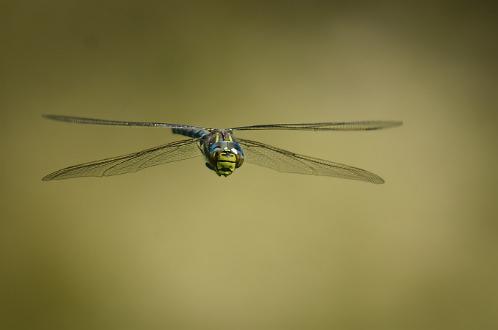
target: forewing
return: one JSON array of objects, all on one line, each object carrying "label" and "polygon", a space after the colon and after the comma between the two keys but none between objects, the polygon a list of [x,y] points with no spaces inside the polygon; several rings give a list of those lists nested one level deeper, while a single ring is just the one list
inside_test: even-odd
[{"label": "forewing", "polygon": [[358,180],[378,184],[384,183],[383,179],[377,175],[368,171],[347,165],[302,155],[294,153],[255,141],[243,139],[237,139],[243,148],[246,162],[269,168],[281,172],[334,177],[346,179]]},{"label": "forewing", "polygon": [[399,126],[403,123],[399,121],[357,121],[355,122],[332,122],[312,123],[290,124],[267,124],[246,126],[231,128],[235,130],[294,130],[317,131],[352,131],[375,130]]},{"label": "forewing", "polygon": [[130,154],[91,162],[72,166],[59,170],[48,175],[43,178],[44,181],[57,180],[81,177],[99,177],[116,175],[135,172],[148,167],[182,160],[196,157],[202,155],[197,144],[198,139],[189,139],[187,140],[182,140],[159,146]]},{"label": "forewing", "polygon": [[145,122],[127,121],[123,121],[102,119],[79,117],[47,114],[42,116],[45,118],[58,121],[81,124],[109,125],[114,126],[137,126],[154,127],[177,128],[198,128],[190,125],[181,124],[177,124],[158,122]]}]

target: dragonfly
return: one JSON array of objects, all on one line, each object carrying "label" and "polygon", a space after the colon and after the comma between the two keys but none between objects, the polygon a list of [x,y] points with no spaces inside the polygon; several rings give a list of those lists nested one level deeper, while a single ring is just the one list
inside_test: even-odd
[{"label": "dragonfly", "polygon": [[42,115],[48,119],[69,123],[120,126],[156,127],[171,129],[172,133],[187,137],[187,139],[179,140],[126,155],[118,156],[67,167],[46,175],[42,180],[46,181],[85,177],[104,177],[135,172],[153,166],[204,156],[206,167],[221,177],[227,177],[246,162],[281,172],[332,177],[355,180],[377,184],[381,184],[385,181],[379,176],[373,173],[356,167],[304,155],[296,153],[256,141],[235,137],[234,132],[243,131],[271,130],[312,131],[316,132],[331,131],[369,131],[399,126],[403,123],[399,121],[375,121],[329,122],[290,124],[267,124],[235,127],[229,128],[207,128],[190,125],[159,122],[146,122],[111,120],[58,115]]}]

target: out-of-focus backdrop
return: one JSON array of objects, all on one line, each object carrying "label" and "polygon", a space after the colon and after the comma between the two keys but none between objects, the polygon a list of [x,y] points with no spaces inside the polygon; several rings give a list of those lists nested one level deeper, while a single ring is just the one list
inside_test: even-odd
[{"label": "out-of-focus backdrop", "polygon": [[[493,6],[475,2],[426,3],[392,2],[355,3],[323,1],[0,1],[0,119],[0,329],[88,330],[209,329],[452,329],[498,329],[497,110],[497,12]],[[381,131],[350,133],[274,132],[245,132],[243,136],[313,156],[351,164],[380,174],[387,182],[385,186],[321,177],[282,174],[247,164],[229,178],[219,178],[207,170],[200,158],[152,168],[133,174],[102,179],[90,178],[41,183],[41,177],[54,170],[78,163],[131,152],[179,139],[164,129],[74,125],[42,120],[43,113],[127,120],[151,120],[221,127],[267,123],[348,120],[404,120],[403,127]]]}]

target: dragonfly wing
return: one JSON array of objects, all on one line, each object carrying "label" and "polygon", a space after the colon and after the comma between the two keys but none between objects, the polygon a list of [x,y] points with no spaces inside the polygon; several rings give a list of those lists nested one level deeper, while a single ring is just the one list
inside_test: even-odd
[{"label": "dragonfly wing", "polygon": [[257,165],[275,170],[281,172],[325,176],[364,181],[377,184],[385,183],[383,179],[377,175],[362,169],[343,164],[333,162],[298,154],[272,146],[255,141],[244,139],[238,139],[238,141],[243,148],[245,156],[245,161]]},{"label": "dragonfly wing", "polygon": [[43,181],[57,180],[81,177],[99,177],[116,175],[135,172],[148,167],[182,160],[196,157],[201,155],[198,145],[198,139],[189,139],[172,142],[168,144],[155,147],[134,153],[72,166],[56,171],[44,177]]},{"label": "dragonfly wing", "polygon": [[291,124],[274,124],[254,125],[231,128],[235,130],[294,130],[317,131],[352,131],[375,130],[399,126],[403,123],[399,121],[357,121],[355,122],[331,122],[313,123]]},{"label": "dragonfly wing", "polygon": [[47,114],[42,116],[45,118],[58,121],[81,124],[111,125],[114,126],[137,126],[154,127],[177,128],[197,128],[196,126],[180,124],[176,124],[157,122],[145,122],[127,121],[123,121],[100,119],[68,116]]}]

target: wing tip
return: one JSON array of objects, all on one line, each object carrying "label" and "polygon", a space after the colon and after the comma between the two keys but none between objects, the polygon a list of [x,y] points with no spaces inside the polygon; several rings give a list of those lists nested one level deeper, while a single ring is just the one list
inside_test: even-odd
[{"label": "wing tip", "polygon": [[57,180],[57,176],[56,172],[43,176],[45,177],[42,177],[41,181],[45,181],[43,182]]},{"label": "wing tip", "polygon": [[375,178],[371,181],[370,182],[374,184],[384,184],[385,182],[385,180],[379,177],[378,177],[376,178]]},{"label": "wing tip", "polygon": [[64,174],[66,173],[66,169],[62,169],[50,173],[42,177],[41,181],[55,181],[60,180],[67,179],[70,177],[65,177]]},{"label": "wing tip", "polygon": [[377,130],[393,128],[398,127],[403,125],[403,121],[377,121],[373,122],[370,122],[374,125],[365,129],[367,131],[373,130]]},{"label": "wing tip", "polygon": [[41,117],[47,119],[55,119],[53,118],[57,115],[49,114],[42,114]]},{"label": "wing tip", "polygon": [[373,184],[384,184],[385,182],[385,180],[383,178],[376,174],[371,172],[367,172],[369,173],[367,181]]},{"label": "wing tip", "polygon": [[49,120],[60,121],[66,121],[66,122],[70,121],[71,118],[66,116],[51,114],[42,114],[41,117]]}]

